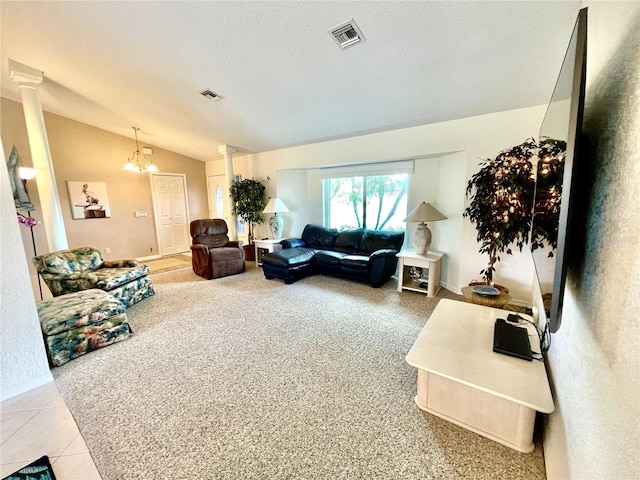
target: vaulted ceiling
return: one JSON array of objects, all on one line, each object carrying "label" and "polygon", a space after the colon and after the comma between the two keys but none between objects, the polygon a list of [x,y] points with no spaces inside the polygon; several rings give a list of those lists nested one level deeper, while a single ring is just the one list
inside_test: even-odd
[{"label": "vaulted ceiling", "polygon": [[[548,103],[581,2],[533,1],[514,2],[454,1],[204,1],[190,2],[142,1],[36,2],[3,0],[0,4],[2,72],[1,96],[20,101],[17,84],[9,78],[8,58],[44,71],[45,80],[40,90],[44,110],[133,138],[132,126],[140,127],[140,141],[206,161],[219,158],[218,145],[231,145],[243,152],[256,152]],[[366,41],[342,50],[326,31],[353,18]],[[225,98],[215,103],[199,94],[207,88]]]}]

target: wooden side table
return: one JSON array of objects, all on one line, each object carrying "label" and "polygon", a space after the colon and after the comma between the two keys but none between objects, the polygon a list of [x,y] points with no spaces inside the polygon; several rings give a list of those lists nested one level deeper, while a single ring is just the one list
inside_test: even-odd
[{"label": "wooden side table", "polygon": [[[398,280],[397,289],[400,293],[404,290],[426,293],[428,297],[434,297],[440,289],[441,261],[446,253],[435,251],[430,251],[423,255],[417,254],[413,249],[405,249],[395,255],[399,258]],[[417,267],[423,269],[422,277],[418,279],[414,279],[409,274],[410,267]]]},{"label": "wooden side table", "polygon": [[[545,368],[544,362],[523,360],[493,352],[494,325],[497,318],[505,318],[510,312],[489,307],[442,298],[426,323],[406,358],[408,364],[418,369],[416,402],[419,408],[521,452],[527,453],[534,450],[533,435],[536,412],[549,413],[554,412],[554,404]],[[528,329],[532,350],[540,352],[540,347],[537,334],[530,325],[522,325]]]},{"label": "wooden side table", "polygon": [[267,239],[261,240],[254,240],[255,250],[256,265],[261,267],[262,263],[262,256],[268,253],[280,250],[282,247],[280,244],[281,240]]}]

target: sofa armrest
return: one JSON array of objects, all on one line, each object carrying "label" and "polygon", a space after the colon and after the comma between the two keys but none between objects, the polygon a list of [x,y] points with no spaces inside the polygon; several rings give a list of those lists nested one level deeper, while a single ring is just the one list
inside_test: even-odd
[{"label": "sofa armrest", "polygon": [[306,245],[305,241],[299,238],[289,238],[281,241],[280,244],[281,244],[283,249],[301,247],[305,247]]},{"label": "sofa armrest", "polygon": [[240,242],[238,241],[230,241],[224,246],[228,247],[232,247],[241,248]]},{"label": "sofa armrest", "polygon": [[103,261],[101,268],[118,268],[135,267],[140,266],[139,260],[134,259],[128,259],[124,260]]},{"label": "sofa armrest", "polygon": [[66,282],[76,280],[87,276],[87,272],[76,272],[78,273],[64,274],[44,273],[40,273],[41,277],[46,280],[57,280]]},{"label": "sofa armrest", "polygon": [[63,274],[41,273],[41,276],[54,296],[58,296],[64,294],[87,289],[95,288],[98,281],[98,276],[92,271],[87,272],[81,272],[69,274]]},{"label": "sofa armrest", "polygon": [[393,249],[381,249],[374,252],[370,255],[370,261],[380,257],[395,257],[395,256],[398,252],[397,250]]},{"label": "sofa armrest", "polygon": [[397,265],[397,250],[393,249],[381,249],[374,252],[370,255],[368,264],[369,276],[369,281],[373,287],[378,287],[385,283],[395,272]]}]

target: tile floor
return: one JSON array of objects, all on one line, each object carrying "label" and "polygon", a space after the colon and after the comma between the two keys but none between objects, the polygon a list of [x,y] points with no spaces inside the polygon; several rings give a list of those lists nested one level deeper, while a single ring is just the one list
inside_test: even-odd
[{"label": "tile floor", "polygon": [[0,403],[0,478],[3,478],[44,455],[48,455],[57,480],[102,480],[88,451],[87,447],[67,406],[55,383],[51,382]]}]

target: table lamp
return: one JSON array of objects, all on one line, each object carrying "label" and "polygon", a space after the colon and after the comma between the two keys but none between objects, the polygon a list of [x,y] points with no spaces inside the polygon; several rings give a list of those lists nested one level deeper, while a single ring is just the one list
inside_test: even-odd
[{"label": "table lamp", "polygon": [[425,202],[422,202],[410,212],[404,220],[406,222],[419,222],[413,237],[413,246],[417,254],[423,255],[427,253],[432,243],[432,233],[425,223],[447,219],[447,217],[430,204]]},{"label": "table lamp", "polygon": [[269,225],[273,239],[280,240],[282,236],[284,221],[282,217],[278,217],[277,214],[278,213],[290,212],[286,206],[278,197],[270,198],[263,212],[264,213],[271,213],[275,214],[269,219]]}]

